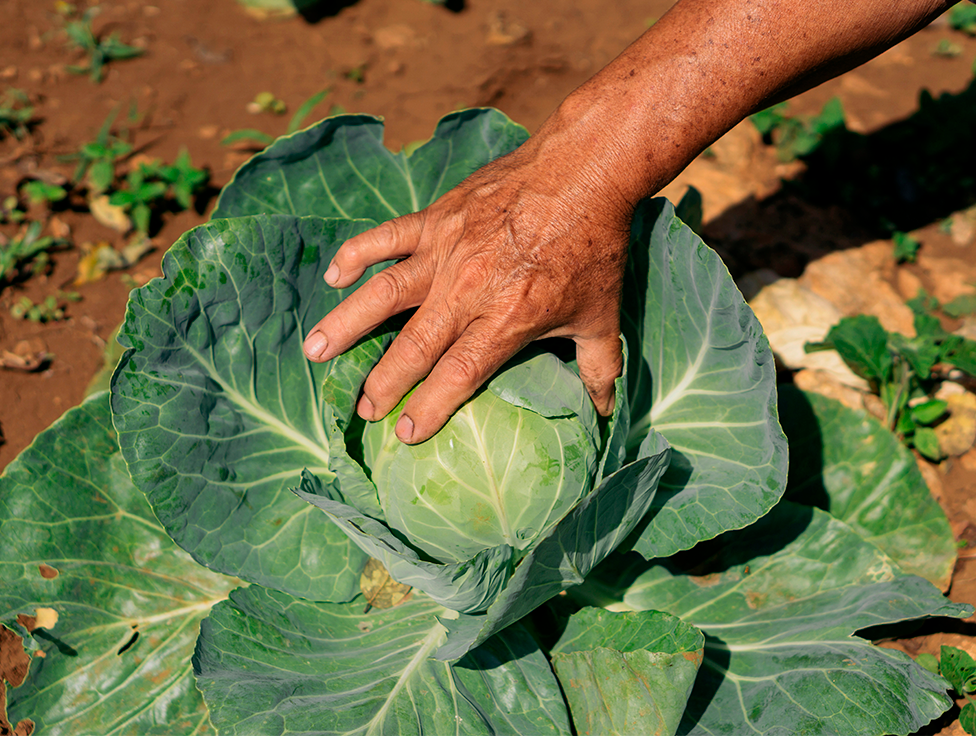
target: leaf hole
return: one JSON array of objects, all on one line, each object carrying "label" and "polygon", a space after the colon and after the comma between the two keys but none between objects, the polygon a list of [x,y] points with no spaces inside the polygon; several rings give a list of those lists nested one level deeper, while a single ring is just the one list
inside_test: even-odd
[{"label": "leaf hole", "polygon": [[121,656],[125,652],[134,646],[138,639],[140,635],[140,631],[134,631],[132,635],[126,643],[118,650],[117,655]]}]

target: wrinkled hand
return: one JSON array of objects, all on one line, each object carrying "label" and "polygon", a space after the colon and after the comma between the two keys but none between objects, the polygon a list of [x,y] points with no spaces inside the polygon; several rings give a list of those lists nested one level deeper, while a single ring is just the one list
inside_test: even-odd
[{"label": "wrinkled hand", "polygon": [[598,411],[606,416],[613,409],[614,381],[623,369],[619,331],[619,307],[632,206],[576,161],[545,154],[532,138],[522,148],[486,166],[421,212],[394,219],[343,243],[324,277],[332,287],[349,287],[372,265],[386,260],[404,259],[375,275],[322,319],[306,338],[303,349],[310,360],[325,361],[335,357],[389,317],[412,307],[419,307],[366,380],[356,411],[366,420],[379,420],[391,411],[414,385],[428,377],[407,401],[395,431],[402,442],[418,443],[434,435],[450,417],[507,359],[533,340],[560,335],[575,340],[580,375]]}]

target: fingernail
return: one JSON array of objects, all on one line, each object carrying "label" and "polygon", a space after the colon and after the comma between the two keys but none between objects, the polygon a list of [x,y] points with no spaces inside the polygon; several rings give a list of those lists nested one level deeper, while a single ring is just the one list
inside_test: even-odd
[{"label": "fingernail", "polygon": [[404,414],[398,420],[395,429],[396,436],[403,442],[409,442],[414,432],[414,424],[411,418]]},{"label": "fingernail", "polygon": [[329,267],[324,275],[324,279],[329,285],[334,286],[337,281],[339,277],[339,270],[338,266],[333,262]]},{"label": "fingernail", "polygon": [[304,351],[307,357],[314,360],[320,359],[322,355],[328,347],[328,340],[326,336],[319,331],[314,331],[306,338],[303,344]]},{"label": "fingernail", "polygon": [[360,417],[367,420],[371,420],[373,417],[375,412],[375,408],[373,404],[366,395],[363,395],[358,402],[357,411]]}]

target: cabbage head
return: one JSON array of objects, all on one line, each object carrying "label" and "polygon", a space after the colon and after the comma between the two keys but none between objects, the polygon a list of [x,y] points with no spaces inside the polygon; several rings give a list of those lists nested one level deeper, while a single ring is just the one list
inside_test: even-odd
[{"label": "cabbage head", "polygon": [[538,355],[533,362],[545,361],[545,371],[564,395],[556,405],[542,405],[508,388],[523,366],[498,374],[491,384],[462,406],[441,431],[424,443],[408,447],[395,438],[394,427],[403,405],[382,420],[366,426],[363,439],[364,456],[388,524],[414,546],[442,563],[469,560],[484,549],[506,544],[518,551],[526,550],[569,511],[591,487],[600,455],[598,418],[579,378],[552,354]]}]

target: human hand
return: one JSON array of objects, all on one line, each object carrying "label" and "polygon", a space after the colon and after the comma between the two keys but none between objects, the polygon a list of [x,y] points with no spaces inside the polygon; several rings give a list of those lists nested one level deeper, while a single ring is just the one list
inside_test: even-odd
[{"label": "human hand", "polygon": [[307,336],[304,347],[308,359],[325,362],[353,346],[357,340],[394,314],[419,307],[366,380],[357,410],[365,420],[381,420],[418,381],[428,377],[407,401],[395,431],[401,440],[413,444],[429,438],[513,354],[533,340],[557,335],[575,340],[581,378],[600,413],[609,414],[613,407],[614,382],[623,367],[619,334],[619,306],[632,205],[577,161],[548,154],[531,139],[522,148],[486,166],[423,211],[392,220],[342,244],[324,278],[333,287],[347,287],[356,282],[367,267],[389,259],[404,259],[374,276],[323,318]]}]

